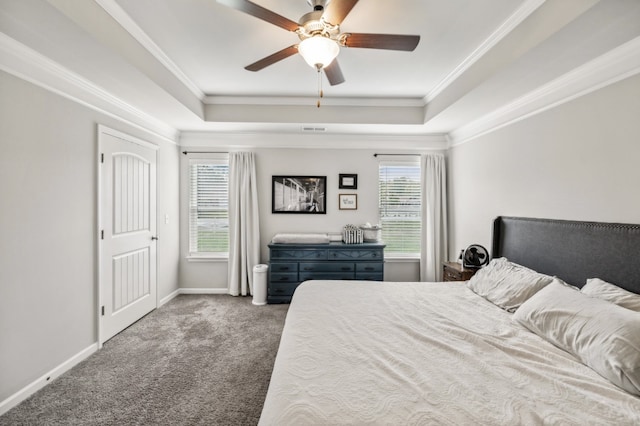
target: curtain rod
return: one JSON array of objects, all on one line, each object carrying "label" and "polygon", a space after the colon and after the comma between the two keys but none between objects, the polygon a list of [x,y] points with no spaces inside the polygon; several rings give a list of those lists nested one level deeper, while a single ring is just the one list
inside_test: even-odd
[{"label": "curtain rod", "polygon": [[374,153],[373,156],[376,157],[380,155],[389,156],[419,156],[422,154],[403,154],[393,153],[389,154],[381,153]]},{"label": "curtain rod", "polygon": [[183,151],[182,153],[185,155],[194,153],[195,154],[227,154],[230,152],[222,152],[204,151]]}]

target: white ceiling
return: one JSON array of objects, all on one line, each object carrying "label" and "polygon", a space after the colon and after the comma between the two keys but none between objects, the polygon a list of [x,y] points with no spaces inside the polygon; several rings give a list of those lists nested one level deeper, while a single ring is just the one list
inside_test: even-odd
[{"label": "white ceiling", "polygon": [[[237,96],[316,96],[316,72],[297,55],[257,72],[245,71],[244,66],[299,41],[296,34],[210,0],[203,1],[149,0],[115,0],[125,11],[184,72],[205,94]],[[422,98],[467,56],[521,5],[523,1],[506,0],[474,1],[457,0],[449,1],[382,1],[361,0],[353,9],[341,26],[343,31],[371,33],[416,34],[423,38],[414,53],[368,49],[343,49],[338,58],[347,82],[331,88],[325,81],[327,97],[397,97]],[[255,0],[258,4],[295,21],[312,10],[305,0]]]},{"label": "white ceiling", "polygon": [[[482,123],[497,125],[499,116],[526,112],[575,95],[639,71],[636,58],[640,57],[640,1],[636,0],[360,0],[342,23],[342,32],[420,34],[421,40],[414,53],[343,47],[338,57],[346,82],[332,87],[323,79],[324,97],[321,108],[316,108],[317,74],[297,54],[258,72],[246,71],[243,67],[298,41],[296,34],[210,0],[1,0],[0,5],[2,69],[107,109],[117,107],[122,115],[154,124],[158,129],[188,131],[261,132],[300,133],[302,127],[324,128],[326,133],[421,135],[445,134],[460,135],[472,128],[482,132]],[[294,21],[312,10],[305,0],[253,0],[260,5]]]}]

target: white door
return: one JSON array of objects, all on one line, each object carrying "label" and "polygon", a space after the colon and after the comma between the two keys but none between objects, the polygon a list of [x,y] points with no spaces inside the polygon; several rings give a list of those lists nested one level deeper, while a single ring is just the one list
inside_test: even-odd
[{"label": "white door", "polygon": [[105,127],[99,126],[100,179],[99,260],[100,265],[99,280],[99,341],[100,345],[157,307],[156,296],[156,159],[157,148],[153,145]]}]

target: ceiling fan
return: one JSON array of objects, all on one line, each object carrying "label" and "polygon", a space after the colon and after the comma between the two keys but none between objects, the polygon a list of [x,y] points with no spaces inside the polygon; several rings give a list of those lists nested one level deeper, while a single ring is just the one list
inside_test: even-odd
[{"label": "ceiling fan", "polygon": [[414,51],[420,39],[419,35],[378,34],[341,32],[340,24],[359,0],[307,0],[314,10],[302,16],[297,23],[252,2],[247,0],[216,0],[220,3],[253,16],[297,34],[301,40],[299,44],[294,44],[245,67],[248,71],[258,71],[264,68],[295,54],[300,53],[308,64],[319,71],[323,69],[330,85],[342,84],[345,80],[336,58],[341,47],[365,48],[407,51]]}]

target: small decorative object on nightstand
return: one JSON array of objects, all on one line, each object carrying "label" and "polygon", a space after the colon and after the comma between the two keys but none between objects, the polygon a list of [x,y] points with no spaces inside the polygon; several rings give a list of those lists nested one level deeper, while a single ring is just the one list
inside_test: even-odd
[{"label": "small decorative object on nightstand", "polygon": [[464,268],[460,263],[456,262],[443,262],[443,281],[467,281],[476,273],[477,269],[472,269]]}]

